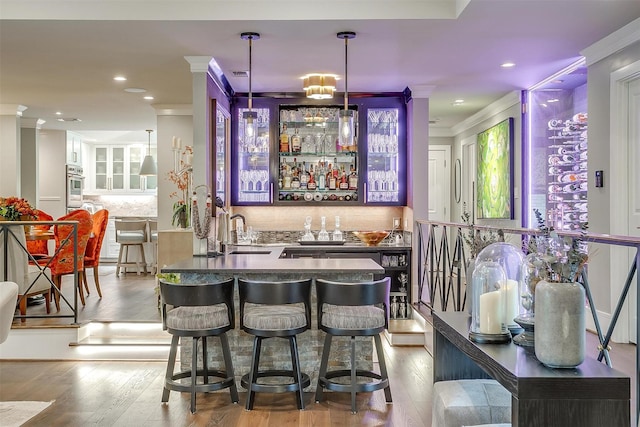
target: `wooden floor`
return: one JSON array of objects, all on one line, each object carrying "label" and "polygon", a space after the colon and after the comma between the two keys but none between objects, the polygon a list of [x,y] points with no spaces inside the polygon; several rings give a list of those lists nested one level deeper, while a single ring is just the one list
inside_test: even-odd
[{"label": "wooden floor", "polygon": [[[358,395],[358,414],[351,415],[349,395],[342,393],[325,392],[326,401],[315,403],[313,393],[305,393],[306,410],[297,410],[293,393],[281,394],[257,394],[254,411],[244,411],[245,394],[240,387],[240,404],[231,404],[228,391],[197,395],[197,414],[191,415],[189,408],[189,394],[172,392],[168,404],[160,403],[166,364],[161,362],[144,362],[0,361],[0,401],[37,400],[54,402],[52,406],[28,422],[25,426],[203,426],[358,426],[362,425],[415,426],[429,426],[431,421],[432,358],[423,347],[390,347],[383,338],[394,403],[387,405],[382,391]],[[131,272],[116,278],[114,266],[101,267],[100,281],[104,297],[99,300],[91,278],[89,282],[91,293],[79,314],[79,324],[94,320],[107,321],[160,321],[155,290],[155,281],[151,275],[141,276]],[[13,327],[68,324],[70,319],[28,319],[23,323],[15,321]],[[44,313],[44,304],[28,307],[28,313]],[[65,281],[62,289],[71,295],[72,281]]]},{"label": "wooden floor", "polygon": [[[312,393],[306,393],[306,411],[297,411],[293,394],[276,395],[258,394],[254,411],[244,411],[245,392],[240,388],[240,405],[231,404],[227,392],[198,395],[198,412],[194,415],[189,414],[189,394],[172,392],[168,404],[161,404],[162,385],[166,364],[161,362],[142,362],[0,361],[0,401],[27,400],[55,401],[51,407],[28,422],[25,426],[216,426],[368,426],[380,425],[395,426],[431,426],[432,358],[423,347],[391,347],[383,340],[393,396],[393,404],[386,405],[382,391],[361,394],[358,398],[359,413],[352,416],[348,394],[326,393],[327,401],[317,404]],[[100,279],[104,297],[99,300],[91,278],[89,282],[91,293],[86,304],[79,312],[79,324],[91,321],[160,321],[153,275],[137,276],[134,272],[115,277],[115,266],[101,267]],[[611,356],[615,368],[632,376],[632,415],[635,407],[635,345],[612,344]],[[28,319],[23,323],[15,320],[13,327],[68,324],[70,319]],[[587,340],[587,356],[597,357],[597,339],[590,333]],[[28,313],[44,313],[44,305],[29,306]],[[72,286],[70,281],[63,283],[63,291],[70,292]]]}]

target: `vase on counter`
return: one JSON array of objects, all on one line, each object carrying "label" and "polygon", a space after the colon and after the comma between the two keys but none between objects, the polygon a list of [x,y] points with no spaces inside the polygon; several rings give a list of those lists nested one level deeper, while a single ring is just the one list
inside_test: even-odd
[{"label": "vase on counter", "polygon": [[583,362],[585,355],[585,341],[586,337],[585,320],[585,292],[583,286],[578,283],[554,283],[543,280],[537,283],[535,290],[535,341],[534,345],[536,358],[546,366],[553,368],[574,368]]}]

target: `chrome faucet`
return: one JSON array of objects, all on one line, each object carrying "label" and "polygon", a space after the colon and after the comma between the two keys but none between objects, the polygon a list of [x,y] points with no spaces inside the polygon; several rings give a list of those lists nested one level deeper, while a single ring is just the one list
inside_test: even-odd
[{"label": "chrome faucet", "polygon": [[246,221],[245,217],[241,214],[235,214],[229,217],[230,221],[236,218],[238,218],[242,219],[242,228],[240,229],[236,228],[236,243],[238,243],[242,240],[246,240],[244,229],[246,225]]}]

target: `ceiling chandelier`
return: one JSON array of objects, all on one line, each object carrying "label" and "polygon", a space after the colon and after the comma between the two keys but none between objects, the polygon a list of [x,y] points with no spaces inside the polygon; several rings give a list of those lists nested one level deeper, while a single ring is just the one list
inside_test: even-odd
[{"label": "ceiling chandelier", "polygon": [[243,118],[245,123],[244,132],[245,145],[255,145],[257,120],[257,112],[253,111],[252,106],[252,41],[260,38],[259,33],[251,32],[241,32],[241,39],[249,41],[249,88],[248,107],[248,111],[243,112]]},{"label": "ceiling chandelier", "polygon": [[345,82],[344,101],[344,108],[339,115],[339,145],[342,147],[350,147],[355,145],[354,140],[354,112],[348,108],[348,40],[357,37],[355,32],[346,31],[344,32],[338,32],[337,37],[344,40],[345,44],[345,74],[344,78]]},{"label": "ceiling chandelier", "polygon": [[314,74],[309,74],[303,77],[303,90],[305,91],[306,97],[314,99],[331,99],[336,89],[336,76],[332,74],[326,74],[312,73]]}]

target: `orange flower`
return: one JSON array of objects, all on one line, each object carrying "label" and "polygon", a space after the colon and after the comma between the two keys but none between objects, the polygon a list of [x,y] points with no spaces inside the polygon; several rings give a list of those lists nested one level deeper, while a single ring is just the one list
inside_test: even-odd
[{"label": "orange flower", "polygon": [[28,201],[22,198],[12,196],[6,198],[0,197],[0,215],[6,219],[12,221],[16,221],[20,220],[24,217],[27,217],[24,219],[31,219],[38,218],[34,209]]}]

